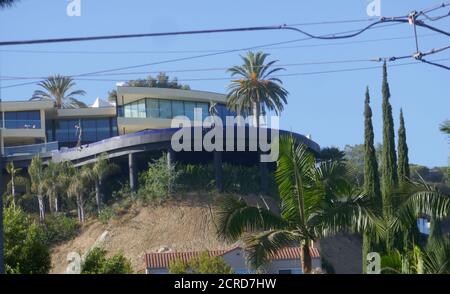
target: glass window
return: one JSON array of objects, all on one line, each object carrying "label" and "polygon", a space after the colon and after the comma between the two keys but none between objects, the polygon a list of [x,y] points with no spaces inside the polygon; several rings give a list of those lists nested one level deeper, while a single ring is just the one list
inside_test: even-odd
[{"label": "glass window", "polygon": [[17,123],[16,125],[17,117],[17,113],[15,112],[5,112],[5,127],[10,129],[14,129],[17,128]]},{"label": "glass window", "polygon": [[56,122],[56,129],[55,131],[56,141],[63,142],[67,142],[68,140],[68,122],[63,120]]},{"label": "glass window", "polygon": [[194,102],[185,102],[184,104],[185,110],[185,114],[189,119],[193,121],[194,119],[194,110],[196,106],[196,103]]},{"label": "glass window", "polygon": [[124,106],[125,111],[124,113],[124,117],[131,117],[131,105],[129,104]]},{"label": "glass window", "polygon": [[79,134],[80,130],[79,132],[80,125],[79,127],[80,121],[78,120],[68,120],[67,123],[68,137],[68,141],[78,142]]},{"label": "glass window", "polygon": [[138,115],[137,117],[141,118],[145,118],[146,116],[146,110],[145,99],[142,99],[137,102],[138,106]]},{"label": "glass window", "polygon": [[117,136],[118,134],[118,128],[117,119],[115,118],[111,118],[112,134],[112,136]]},{"label": "glass window", "polygon": [[185,115],[184,110],[184,102],[182,101],[172,101],[172,116],[174,117],[179,116],[183,116]]},{"label": "glass window", "polygon": [[97,137],[96,141],[99,141],[110,137],[110,130],[109,119],[98,119],[97,122]]},{"label": "glass window", "polygon": [[196,107],[201,109],[202,113],[202,120],[204,120],[208,115],[209,117],[209,104],[207,103],[196,103]]},{"label": "glass window", "polygon": [[150,118],[159,118],[159,103],[157,99],[146,99],[146,105],[147,117]]},{"label": "glass window", "polygon": [[119,117],[123,117],[124,115],[124,106],[118,106],[117,108],[117,112]]},{"label": "glass window", "polygon": [[94,119],[84,119],[82,122],[82,140],[86,142],[93,142],[97,140],[97,132],[96,127],[97,129],[96,120]]},{"label": "glass window", "polygon": [[40,120],[40,112],[38,111],[31,111],[29,112],[28,113],[28,119],[33,120]]},{"label": "glass window", "polygon": [[136,118],[138,117],[138,106],[137,102],[134,102],[130,104],[131,108],[131,116],[129,117]]},{"label": "glass window", "polygon": [[159,101],[160,111],[160,118],[171,119],[172,117],[171,101],[169,100],[161,100]]}]

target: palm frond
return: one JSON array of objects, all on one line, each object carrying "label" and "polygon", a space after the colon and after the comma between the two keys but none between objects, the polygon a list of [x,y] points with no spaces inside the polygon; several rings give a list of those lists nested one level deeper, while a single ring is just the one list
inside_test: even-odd
[{"label": "palm frond", "polygon": [[300,244],[300,240],[305,236],[298,235],[296,231],[278,230],[269,230],[266,231],[245,235],[243,239],[244,245],[247,255],[247,261],[253,269],[259,270],[266,265],[269,260],[281,249],[294,245],[298,246]]},{"label": "palm frond", "polygon": [[216,214],[218,226],[218,235],[226,240],[235,241],[242,236],[244,232],[250,232],[260,230],[265,230],[277,228],[284,228],[288,227],[288,223],[281,219],[281,218],[265,208],[249,206],[244,199],[240,198],[238,199],[234,197],[225,197],[219,200],[219,206]]}]

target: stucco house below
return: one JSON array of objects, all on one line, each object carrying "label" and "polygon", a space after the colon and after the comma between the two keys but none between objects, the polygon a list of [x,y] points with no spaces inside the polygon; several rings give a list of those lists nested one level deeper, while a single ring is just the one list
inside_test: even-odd
[{"label": "stucco house below", "polygon": [[[271,260],[267,266],[266,272],[269,274],[302,274],[303,272],[301,266],[301,247],[289,247],[278,251],[278,252]],[[145,254],[146,270],[146,274],[165,274],[169,273],[168,268],[170,263],[176,260],[180,260],[187,263],[189,260],[198,256],[203,252],[199,251],[193,251],[191,252],[167,252],[157,253],[157,252]],[[209,256],[221,256],[228,265],[233,269],[236,274],[244,274],[253,273],[252,269],[249,269],[246,263],[245,252],[240,246],[225,250],[220,250],[208,251]],[[312,261],[312,269],[321,269],[321,261],[319,252],[317,248],[313,247],[310,250]]]}]

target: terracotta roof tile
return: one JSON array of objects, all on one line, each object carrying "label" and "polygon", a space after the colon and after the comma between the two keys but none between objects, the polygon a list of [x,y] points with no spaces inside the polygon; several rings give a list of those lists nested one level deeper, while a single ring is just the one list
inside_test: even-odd
[{"label": "terracotta roof tile", "polygon": [[[174,252],[152,253],[145,253],[146,268],[167,268],[171,262],[176,260],[180,260],[184,262],[188,262],[189,260],[198,256],[205,251],[193,251],[189,252]],[[301,247],[288,247],[280,250],[272,257],[272,260],[279,260],[300,259],[301,255]],[[242,249],[239,247],[234,247],[227,250],[219,250],[207,251],[210,257],[217,256],[221,256],[236,249]],[[311,247],[310,252],[312,258],[320,258],[320,254],[317,248]]]}]

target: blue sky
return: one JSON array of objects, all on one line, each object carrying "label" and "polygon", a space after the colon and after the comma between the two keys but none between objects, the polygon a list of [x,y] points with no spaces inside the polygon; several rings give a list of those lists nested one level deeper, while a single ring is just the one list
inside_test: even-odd
[{"label": "blue sky", "polygon": [[[23,0],[14,7],[0,11],[0,40],[10,40],[112,34],[119,34],[267,25],[291,24],[367,18],[366,7],[370,1],[363,0],[329,1],[209,1],[81,0],[81,17],[68,17],[65,6],[70,2],[63,0]],[[2,76],[39,77],[57,73],[70,75],[197,55],[211,51],[241,48],[303,38],[300,34],[289,31],[265,31],[188,36],[178,36],[79,43],[5,47],[0,48],[0,68]],[[318,72],[380,65],[379,69],[283,77],[284,86],[290,92],[288,105],[281,118],[281,128],[311,135],[321,146],[335,146],[343,148],[347,144],[363,143],[363,106],[365,86],[369,86],[371,90],[376,141],[381,142],[381,64],[366,61],[334,64],[287,66],[285,74]],[[449,147],[448,140],[438,130],[439,124],[450,117],[450,76],[448,71],[425,64],[390,67],[389,76],[396,129],[400,107],[404,110],[411,162],[431,166],[443,166],[448,164]],[[263,49],[281,64],[295,64],[309,62],[356,60],[409,54],[415,51],[414,39],[379,40],[379,39],[412,37],[412,27],[403,24],[369,31],[360,36],[349,40],[336,41],[307,40]],[[176,76],[181,80],[229,77],[225,71],[180,72],[169,73],[174,70],[230,67],[240,63],[239,52],[133,69],[127,72],[167,71],[170,76]],[[77,80],[77,86],[89,93],[83,101],[92,102],[97,97],[106,98],[108,90],[114,88],[115,82],[145,76],[145,74],[102,76],[96,78],[110,81]],[[413,10],[419,10],[437,4],[439,0],[381,0],[381,13],[386,16],[404,15]],[[448,45],[449,38],[419,28],[420,46],[423,51]],[[303,29],[316,34],[324,34],[362,28],[366,23],[335,24],[303,26]],[[1,89],[2,100],[24,100],[29,98],[37,86],[30,85]],[[186,81],[193,89],[223,92],[227,89],[227,80]],[[450,17],[432,24],[446,30],[450,31]],[[23,80],[2,80],[2,87],[24,82]],[[450,52],[444,52],[428,59],[450,58]],[[406,62],[398,61],[391,65]],[[450,64],[449,60],[441,62]]]}]

